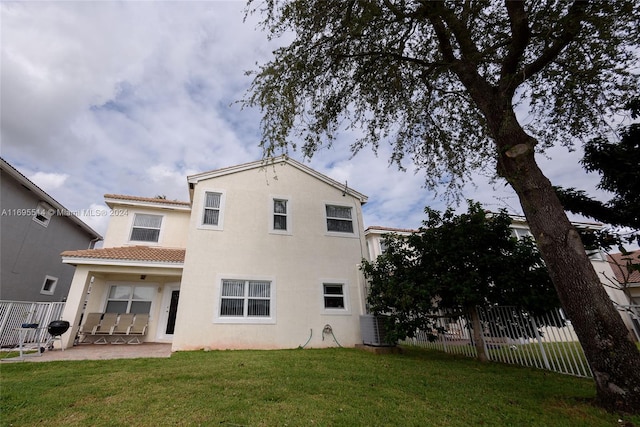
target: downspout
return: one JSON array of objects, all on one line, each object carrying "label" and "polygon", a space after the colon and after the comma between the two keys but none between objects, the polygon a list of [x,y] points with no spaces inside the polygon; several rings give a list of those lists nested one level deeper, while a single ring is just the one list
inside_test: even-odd
[{"label": "downspout", "polygon": [[95,244],[99,241],[101,241],[104,239],[101,237],[97,237],[91,240],[90,240],[88,249],[93,249],[95,248]]}]

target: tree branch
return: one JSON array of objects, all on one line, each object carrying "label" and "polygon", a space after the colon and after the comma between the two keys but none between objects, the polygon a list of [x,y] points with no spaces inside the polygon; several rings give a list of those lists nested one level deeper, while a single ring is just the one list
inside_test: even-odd
[{"label": "tree branch", "polygon": [[448,63],[428,62],[418,58],[402,55],[397,53],[380,51],[369,51],[367,52],[363,52],[347,54],[339,53],[341,54],[335,54],[336,57],[341,58],[351,58],[374,57],[388,57],[396,59],[403,61],[417,64],[422,66],[429,67],[449,65]]},{"label": "tree branch", "polygon": [[466,24],[462,21],[448,8],[442,4],[438,6],[439,15],[451,30],[457,41],[462,55],[465,59],[475,65],[481,56],[471,36],[469,29]]},{"label": "tree branch", "polygon": [[533,75],[539,72],[555,59],[560,53],[576,36],[580,32],[583,16],[588,2],[583,0],[577,0],[572,5],[564,18],[558,21],[557,27],[562,28],[562,30],[554,42],[543,51],[539,57],[529,64],[525,66],[521,73],[517,73],[521,76],[519,82],[520,83],[525,81]]},{"label": "tree branch", "polygon": [[439,49],[445,61],[452,65],[457,61],[450,41],[450,36],[439,13],[434,10],[435,6],[431,3],[423,4],[426,14],[426,15],[435,31],[439,46]]},{"label": "tree branch", "polygon": [[509,45],[508,51],[503,61],[500,76],[500,85],[501,89],[515,89],[513,82],[512,76],[517,72],[518,64],[523,55],[528,44],[531,36],[528,19],[525,9],[525,4],[521,1],[506,0],[505,5],[508,13],[511,32],[511,41]]},{"label": "tree branch", "polygon": [[[452,71],[456,74],[462,83],[468,90],[470,95],[485,114],[492,114],[490,100],[495,92],[495,90],[478,72],[478,68],[475,59],[478,52],[469,35],[468,39],[471,46],[466,47],[471,52],[465,55],[464,51],[461,59],[456,59],[451,42],[452,34],[448,31],[447,27],[451,28],[451,25],[444,26],[446,21],[443,15],[450,15],[450,20],[455,21],[454,26],[458,26],[458,31],[461,35],[462,40],[469,34],[468,30],[443,4],[431,2],[423,3],[423,9],[435,32],[438,40],[440,52]],[[463,31],[460,27],[464,27]]]},{"label": "tree branch", "polygon": [[393,4],[390,0],[384,0],[383,2],[386,7],[398,18],[403,19],[407,17],[407,15]]}]

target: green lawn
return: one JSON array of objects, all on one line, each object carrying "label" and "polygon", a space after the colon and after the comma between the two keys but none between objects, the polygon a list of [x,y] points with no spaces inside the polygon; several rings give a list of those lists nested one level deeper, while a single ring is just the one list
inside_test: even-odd
[{"label": "green lawn", "polygon": [[[377,355],[354,349],[186,352],[174,354],[170,359],[149,359],[28,363],[1,363],[1,391],[0,426],[42,425],[63,426],[214,426],[467,426],[471,425],[512,426],[619,426],[619,416],[607,413],[590,405],[595,393],[592,381],[538,370],[494,363],[484,365],[470,359],[422,349],[410,348],[400,355]],[[640,416],[622,420],[640,426]]]},{"label": "green lawn", "polygon": [[[586,358],[580,344],[577,342],[570,342],[543,343],[542,346],[545,351],[546,357],[550,370],[586,377],[591,377]],[[533,344],[515,345],[504,345],[496,349],[490,349],[489,352],[493,360],[495,360],[527,366],[545,367],[544,359],[542,353],[540,344],[534,342]]]}]

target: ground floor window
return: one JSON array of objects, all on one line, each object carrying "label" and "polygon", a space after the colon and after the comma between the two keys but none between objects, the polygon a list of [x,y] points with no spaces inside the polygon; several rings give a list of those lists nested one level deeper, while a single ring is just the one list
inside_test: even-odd
[{"label": "ground floor window", "polygon": [[345,310],[345,302],[343,284],[335,283],[324,283],[323,286],[324,308],[327,309],[338,309]]},{"label": "ground floor window", "polygon": [[152,301],[157,287],[147,286],[121,285],[112,285],[110,289],[105,312],[116,313],[146,314],[150,313]]},{"label": "ground floor window", "polygon": [[322,313],[332,315],[351,315],[351,311],[349,297],[349,287],[347,281],[337,280],[326,280],[322,282]]},{"label": "ground floor window", "polygon": [[265,281],[245,280],[231,279],[222,279],[219,317],[224,318],[267,318],[271,317],[271,281]]}]

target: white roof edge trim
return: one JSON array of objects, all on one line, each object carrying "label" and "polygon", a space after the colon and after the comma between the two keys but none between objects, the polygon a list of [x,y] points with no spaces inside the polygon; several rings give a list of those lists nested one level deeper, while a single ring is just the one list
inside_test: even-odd
[{"label": "white roof edge trim", "polygon": [[177,269],[183,269],[184,262],[149,261],[137,260],[126,260],[116,259],[98,258],[76,257],[62,257],[62,262],[66,264],[81,265],[97,265],[120,266],[154,267],[172,268]]}]

